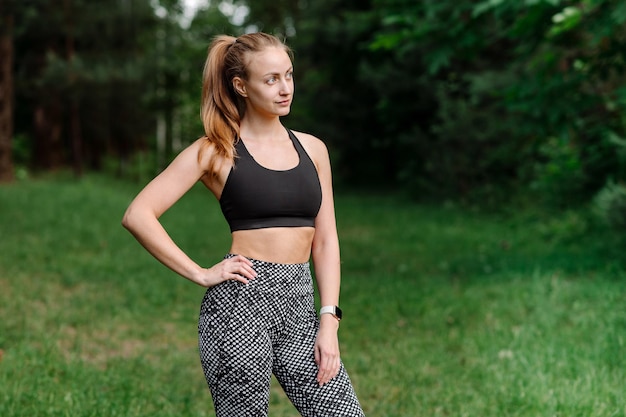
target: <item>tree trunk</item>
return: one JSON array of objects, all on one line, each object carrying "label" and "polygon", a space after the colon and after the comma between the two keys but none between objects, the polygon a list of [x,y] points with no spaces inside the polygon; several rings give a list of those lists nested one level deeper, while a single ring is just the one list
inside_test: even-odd
[{"label": "tree trunk", "polygon": [[83,148],[79,106],[76,99],[72,98],[71,101],[69,110],[70,114],[69,131],[72,147],[72,153],[73,157],[72,162],[74,174],[78,177],[82,176],[84,163],[83,162]]},{"label": "tree trunk", "polygon": [[0,35],[0,144],[0,182],[11,182],[14,178],[14,170],[12,156],[13,114],[13,50],[12,30],[13,28],[13,16],[7,12],[6,16],[0,9],[1,20],[4,27]]},{"label": "tree trunk", "polygon": [[44,170],[55,170],[63,167],[65,161],[62,134],[62,121],[63,107],[55,92],[50,92],[52,97],[48,99],[48,103],[39,102],[35,107],[33,117],[34,139],[34,151],[33,155],[35,167]]},{"label": "tree trunk", "polygon": [[79,94],[77,90],[77,78],[75,70],[72,66],[75,54],[74,37],[74,27],[73,12],[71,0],[65,0],[64,4],[65,14],[65,19],[67,27],[66,42],[66,58],[69,65],[68,78],[68,84],[70,89],[69,118],[69,131],[72,153],[72,163],[74,174],[81,177],[83,173],[83,148],[79,106]]}]

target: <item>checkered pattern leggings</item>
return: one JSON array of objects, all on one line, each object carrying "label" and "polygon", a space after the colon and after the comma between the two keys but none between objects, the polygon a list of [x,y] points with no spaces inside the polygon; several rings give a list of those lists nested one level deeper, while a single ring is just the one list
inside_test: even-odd
[{"label": "checkered pattern leggings", "polygon": [[273,373],[294,405],[303,417],[360,417],[364,415],[343,364],[337,376],[320,388],[316,382],[317,366],[314,360],[314,344],[319,324],[314,305],[313,287],[309,264],[278,264],[252,260],[254,269],[259,275],[247,285],[234,281],[227,281],[207,290],[202,302],[199,320],[199,347],[201,363],[210,389],[217,417],[260,417],[268,415],[270,379]]}]

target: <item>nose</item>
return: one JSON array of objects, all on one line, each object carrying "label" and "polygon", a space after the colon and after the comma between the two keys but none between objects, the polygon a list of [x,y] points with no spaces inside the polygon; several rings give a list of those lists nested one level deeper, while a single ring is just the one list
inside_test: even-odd
[{"label": "nose", "polygon": [[293,80],[285,79],[284,78],[281,82],[280,94],[284,95],[288,95],[292,93],[293,91]]}]

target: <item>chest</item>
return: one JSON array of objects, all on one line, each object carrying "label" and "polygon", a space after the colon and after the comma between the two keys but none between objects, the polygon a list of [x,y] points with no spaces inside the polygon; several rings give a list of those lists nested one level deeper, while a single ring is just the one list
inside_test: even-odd
[{"label": "chest", "polygon": [[291,140],[287,140],[270,145],[252,142],[248,142],[243,146],[239,146],[240,150],[244,148],[240,154],[247,154],[246,157],[249,157],[261,167],[271,171],[286,171],[294,168],[300,163],[300,155]]}]

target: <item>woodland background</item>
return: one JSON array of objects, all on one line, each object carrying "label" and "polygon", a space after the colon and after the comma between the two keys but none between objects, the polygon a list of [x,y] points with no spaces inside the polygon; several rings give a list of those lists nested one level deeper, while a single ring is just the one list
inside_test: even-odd
[{"label": "woodland background", "polygon": [[[320,136],[330,147],[336,190],[337,223],[342,246],[342,356],[367,416],[626,417],[626,232],[626,0],[299,0],[201,1],[195,14],[179,0],[0,0],[0,225],[0,415],[8,417],[128,417],[215,416],[197,357],[197,309],[204,291],[155,262],[119,224],[126,207],[139,190],[185,146],[203,134],[199,116],[201,72],[212,36],[262,30],[283,37],[295,52],[296,98],[285,125]],[[204,266],[218,262],[231,240],[218,203],[198,184],[161,218],[183,250]],[[274,379],[269,408],[273,417],[291,417],[296,413]]]},{"label": "woodland background", "polygon": [[2,0],[0,8],[0,176],[4,181],[38,172],[70,168],[78,175],[93,170],[145,181],[159,171],[185,145],[203,134],[198,114],[202,66],[211,37],[222,32],[235,35],[260,30],[282,36],[294,50],[297,81],[296,99],[286,125],[324,138],[331,150],[337,184],[355,188],[396,189],[418,200],[469,201],[490,206],[521,197],[559,208],[601,201],[606,216],[615,220],[626,206],[626,3],[620,0],[437,0],[340,0],[204,1],[193,17],[179,0]]}]

